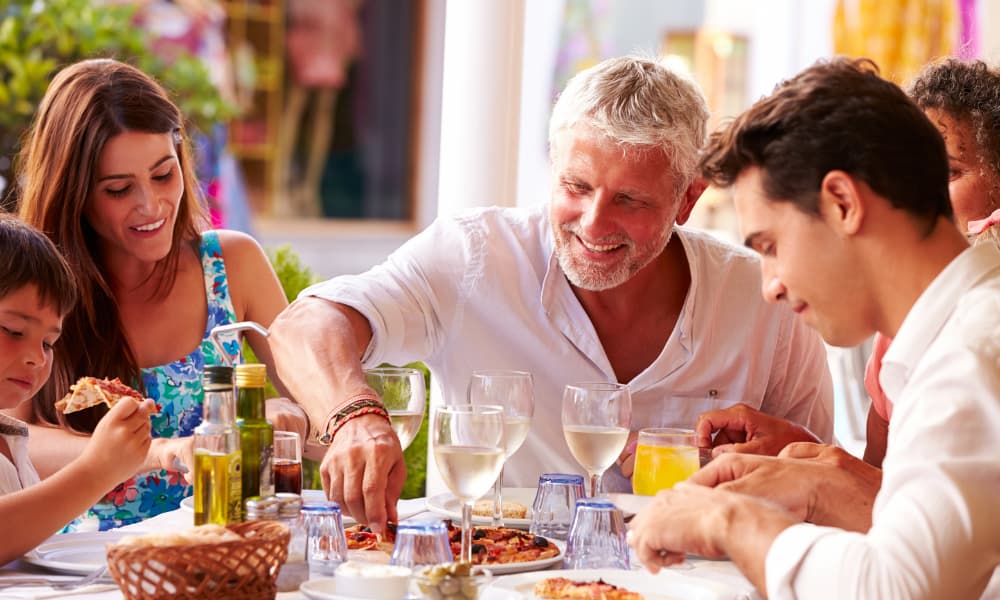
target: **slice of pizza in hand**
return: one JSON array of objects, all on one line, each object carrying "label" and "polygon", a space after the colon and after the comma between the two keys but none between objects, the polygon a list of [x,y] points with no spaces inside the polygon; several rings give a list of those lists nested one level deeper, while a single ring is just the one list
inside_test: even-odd
[{"label": "slice of pizza in hand", "polygon": [[56,402],[55,407],[64,414],[68,414],[104,403],[110,408],[123,399],[130,398],[137,402],[141,402],[145,399],[139,392],[124,384],[117,377],[111,380],[86,376],[81,378],[71,386],[70,391],[64,398]]}]

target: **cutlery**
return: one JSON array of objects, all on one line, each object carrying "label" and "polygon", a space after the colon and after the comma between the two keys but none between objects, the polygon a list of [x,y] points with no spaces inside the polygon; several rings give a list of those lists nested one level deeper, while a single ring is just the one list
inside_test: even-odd
[{"label": "cutlery", "polygon": [[113,582],[111,578],[106,576],[107,570],[107,566],[103,566],[81,578],[67,580],[63,579],[56,580],[33,576],[29,577],[20,576],[10,577],[0,577],[0,588],[19,586],[29,586],[34,585],[51,587],[55,590],[68,590],[87,585],[101,580],[102,583]]}]

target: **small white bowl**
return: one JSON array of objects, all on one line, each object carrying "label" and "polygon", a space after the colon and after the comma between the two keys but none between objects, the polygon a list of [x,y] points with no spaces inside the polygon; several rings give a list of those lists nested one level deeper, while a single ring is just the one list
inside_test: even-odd
[{"label": "small white bowl", "polygon": [[412,573],[410,568],[405,567],[355,561],[347,561],[339,566],[335,573],[337,594],[367,600],[403,600],[409,592],[410,577]]}]

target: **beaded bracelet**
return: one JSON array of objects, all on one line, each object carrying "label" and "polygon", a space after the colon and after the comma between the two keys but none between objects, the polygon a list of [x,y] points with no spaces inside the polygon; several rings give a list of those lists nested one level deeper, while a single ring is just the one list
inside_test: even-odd
[{"label": "beaded bracelet", "polygon": [[[321,434],[316,438],[319,444],[328,445],[332,442],[333,436],[342,424],[355,417],[358,411],[369,409],[379,409],[366,412],[363,414],[372,414],[381,411],[388,421],[388,414],[377,395],[370,393],[363,393],[351,398],[343,405],[330,413]],[[330,432],[331,423],[334,427],[334,431]]]}]

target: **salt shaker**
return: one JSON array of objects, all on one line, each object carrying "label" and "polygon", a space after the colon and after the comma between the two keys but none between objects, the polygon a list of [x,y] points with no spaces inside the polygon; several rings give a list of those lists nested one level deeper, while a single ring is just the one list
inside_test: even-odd
[{"label": "salt shaker", "polygon": [[276,583],[279,592],[296,591],[303,582],[309,579],[309,569],[305,559],[306,533],[301,512],[303,505],[302,499],[298,494],[286,493],[279,493],[274,497],[278,511],[278,521],[288,527],[290,535],[287,560],[281,568]]}]

